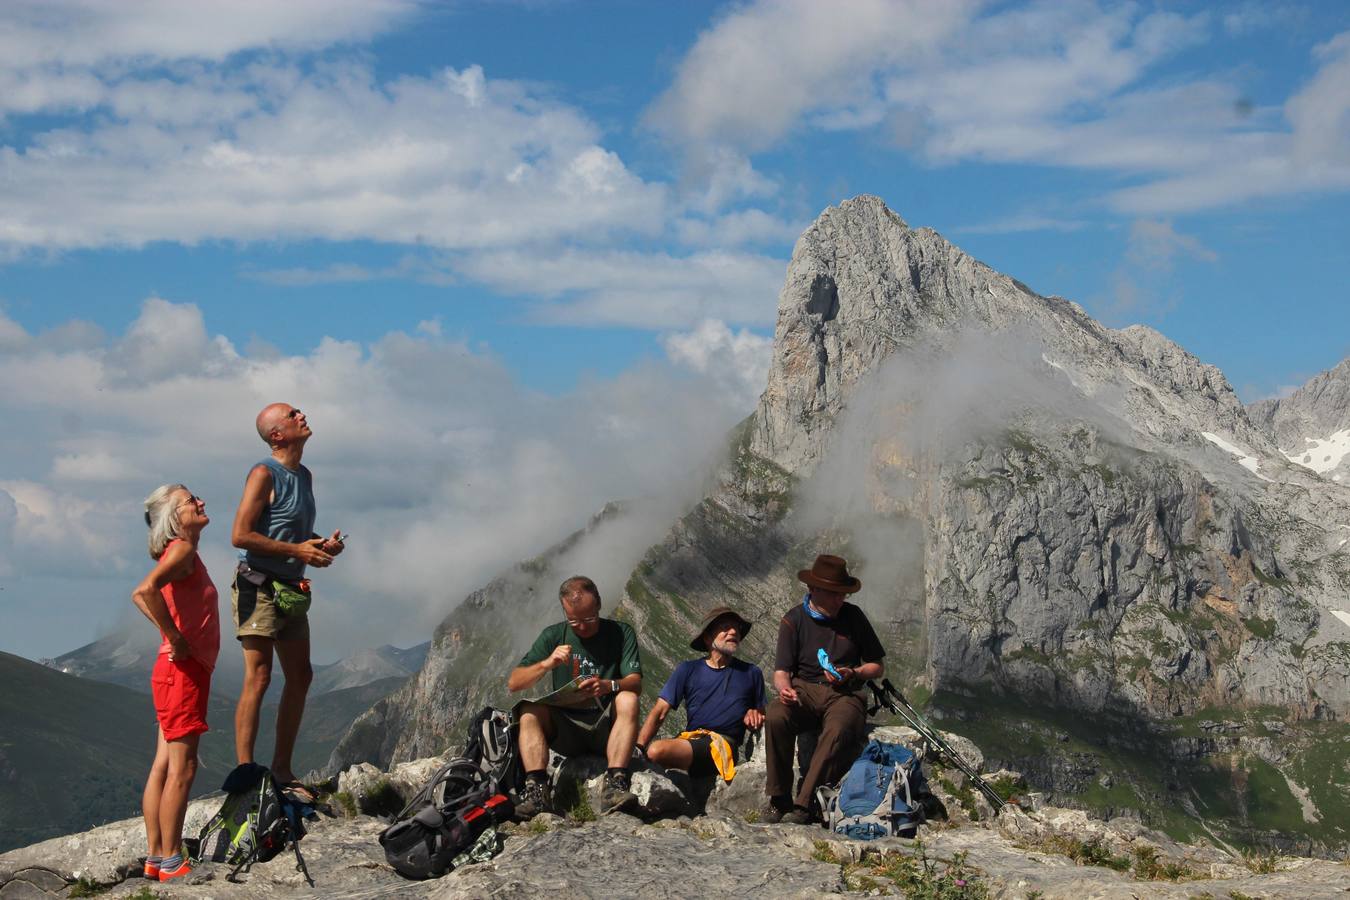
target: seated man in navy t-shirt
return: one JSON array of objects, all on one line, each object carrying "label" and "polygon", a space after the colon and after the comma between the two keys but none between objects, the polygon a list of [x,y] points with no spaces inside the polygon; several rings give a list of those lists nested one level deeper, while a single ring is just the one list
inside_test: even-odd
[{"label": "seated man in navy t-shirt", "polygon": [[[717,607],[704,618],[701,630],[690,643],[691,649],[708,651],[708,657],[682,662],[670,676],[648,716],[637,739],[637,746],[643,749],[650,760],[665,767],[685,770],[692,776],[719,774],[729,781],[747,729],[758,730],[764,722],[765,692],[763,676],[759,667],[736,659],[735,655],[751,624],[729,607]],[[670,711],[683,702],[687,709],[687,729],[679,738],[651,741]]]}]

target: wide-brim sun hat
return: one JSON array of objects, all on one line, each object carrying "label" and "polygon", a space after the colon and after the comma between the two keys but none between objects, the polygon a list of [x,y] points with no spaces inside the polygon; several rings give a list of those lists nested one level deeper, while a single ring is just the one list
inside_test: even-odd
[{"label": "wide-brim sun hat", "polygon": [[811,569],[803,569],[798,572],[798,579],[809,586],[821,589],[847,594],[857,592],[861,587],[861,581],[848,573],[846,560],[834,555],[822,554],[817,557]]},{"label": "wide-brim sun hat", "polygon": [[730,616],[738,620],[739,637],[743,640],[753,624],[747,620],[732,608],[727,606],[720,606],[712,609],[705,615],[697,632],[690,643],[691,650],[702,651],[708,649],[704,643],[704,637],[710,626],[723,617]]}]

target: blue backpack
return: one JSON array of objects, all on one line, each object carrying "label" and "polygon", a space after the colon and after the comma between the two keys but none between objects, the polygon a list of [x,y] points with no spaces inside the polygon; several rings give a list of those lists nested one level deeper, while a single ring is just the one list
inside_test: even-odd
[{"label": "blue backpack", "polygon": [[888,836],[913,837],[924,818],[920,796],[927,793],[926,781],[920,769],[921,758],[903,745],[870,740],[835,789],[822,787],[816,793],[826,825],[833,833],[861,840],[871,840]]}]

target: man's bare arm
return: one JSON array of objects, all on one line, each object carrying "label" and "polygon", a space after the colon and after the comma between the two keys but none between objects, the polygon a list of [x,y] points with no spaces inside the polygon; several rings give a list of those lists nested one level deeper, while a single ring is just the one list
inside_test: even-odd
[{"label": "man's bare arm", "polygon": [[[884,665],[879,661],[865,663],[855,668],[841,667],[838,670],[845,680],[852,678],[865,681],[880,678],[884,675]],[[826,676],[829,681],[835,680],[827,671]]]},{"label": "man's bare arm", "polygon": [[649,713],[641,729],[635,744],[645,751],[651,741],[659,730],[671,708],[668,702],[662,698],[658,698]]},{"label": "man's bare arm", "polygon": [[311,566],[324,567],[332,563],[332,556],[321,549],[326,539],[314,538],[298,543],[277,541],[255,530],[257,522],[268,502],[273,488],[271,474],[263,464],[253,468],[248,475],[241,500],[232,526],[231,539],[233,546],[250,552],[277,557],[294,557]]},{"label": "man's bare arm", "polygon": [[514,668],[508,677],[508,690],[513,693],[528,689],[534,685],[548,672],[560,665],[564,664],[570,657],[571,650],[570,645],[564,644],[557,646],[549,656],[539,662]]}]

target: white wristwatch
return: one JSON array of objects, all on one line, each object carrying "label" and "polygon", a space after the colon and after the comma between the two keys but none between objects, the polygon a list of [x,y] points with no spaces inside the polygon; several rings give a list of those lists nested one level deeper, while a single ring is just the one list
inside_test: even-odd
[{"label": "white wristwatch", "polygon": [[615,680],[610,680],[611,693],[617,693],[619,689],[618,688],[618,682]]}]

